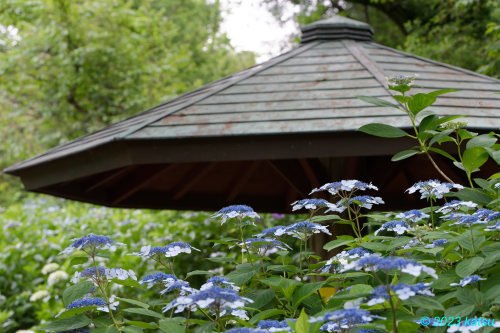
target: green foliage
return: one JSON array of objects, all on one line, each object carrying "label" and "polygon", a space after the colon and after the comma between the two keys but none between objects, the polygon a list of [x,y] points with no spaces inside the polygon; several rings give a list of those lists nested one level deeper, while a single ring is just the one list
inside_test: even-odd
[{"label": "green foliage", "polygon": [[[227,38],[218,31],[221,19],[218,3],[195,0],[166,0],[114,1],[88,0],[81,1],[61,0],[9,0],[0,2],[0,21],[3,26],[12,26],[18,29],[19,41],[7,44],[0,48],[0,153],[2,157],[0,169],[71,139],[87,134],[113,122],[126,118],[224,76],[253,65],[254,57],[249,53],[236,54],[232,49]],[[0,185],[5,200],[12,198],[12,180],[2,178]]]}]

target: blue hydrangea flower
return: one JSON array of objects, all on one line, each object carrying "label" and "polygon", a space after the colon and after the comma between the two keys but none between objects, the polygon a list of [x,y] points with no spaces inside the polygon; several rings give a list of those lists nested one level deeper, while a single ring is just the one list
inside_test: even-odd
[{"label": "blue hydrangea flower", "polygon": [[[110,280],[115,279],[122,280],[126,280],[130,278],[134,280],[138,280],[135,274],[132,270],[126,270],[119,268],[113,268],[97,267],[97,271],[99,275],[99,280]],[[81,272],[76,272],[71,281],[76,284],[80,279],[86,278],[91,279],[95,284],[97,280],[96,267],[90,267],[85,269]]]},{"label": "blue hydrangea flower", "polygon": [[382,303],[390,299],[390,294],[389,296],[388,290],[392,290],[398,297],[399,299],[404,300],[417,295],[435,296],[429,288],[430,283],[419,283],[414,285],[410,285],[402,283],[398,283],[400,284],[394,285],[378,286],[372,291],[370,296],[368,296],[367,301],[367,305],[371,306]]},{"label": "blue hydrangea flower", "polygon": [[369,184],[356,180],[341,180],[340,182],[336,182],[330,183],[325,184],[319,188],[313,189],[310,194],[321,191],[328,191],[331,195],[344,194],[347,192],[353,192],[359,190],[365,190],[369,189],[378,190],[376,186]]},{"label": "blue hydrangea flower", "polygon": [[450,220],[455,220],[456,222],[450,225],[461,225],[470,226],[474,224],[486,224],[490,221],[496,218],[500,217],[499,213],[492,211],[488,209],[479,209],[471,215],[458,213],[452,213],[442,218],[452,221]]},{"label": "blue hydrangea flower", "polygon": [[451,283],[450,286],[458,286],[465,287],[466,285],[478,282],[481,280],[487,280],[484,278],[479,277],[481,276],[476,275],[473,275],[466,277],[463,279],[458,283]]},{"label": "blue hydrangea flower", "polygon": [[500,189],[500,182],[499,182],[493,185],[495,186],[492,186],[496,189]]},{"label": "blue hydrangea flower", "polygon": [[354,259],[363,257],[374,254],[373,253],[373,251],[366,249],[362,247],[358,247],[347,250],[345,250],[335,256],[337,258],[345,258]]},{"label": "blue hydrangea flower", "polygon": [[244,241],[244,243],[237,244],[242,247],[245,252],[247,248],[252,252],[259,254],[257,255],[266,256],[277,252],[280,250],[288,250],[289,248],[287,245],[277,240],[269,238],[251,238],[253,239],[248,239]]},{"label": "blue hydrangea flower", "polygon": [[226,331],[224,332],[227,333],[268,333],[264,330],[253,328],[243,327],[239,327],[237,328],[233,328]]},{"label": "blue hydrangea flower", "polygon": [[497,222],[496,225],[490,226],[489,226],[483,230],[486,231],[500,231],[500,222]]},{"label": "blue hydrangea flower", "polygon": [[[118,306],[119,302],[115,300],[116,296],[112,295],[109,300],[109,308],[108,310],[108,305],[103,299],[95,297],[87,297],[80,299],[74,301],[68,305],[66,309],[69,310],[79,308],[96,306],[96,310],[105,312],[109,312],[109,310],[116,310],[116,306]],[[56,317],[65,311],[61,311]]]},{"label": "blue hydrangea flower", "polygon": [[89,234],[80,238],[72,239],[73,242],[74,243],[58,254],[68,254],[73,252],[76,250],[82,250],[89,249],[93,250],[98,249],[109,249],[113,252],[115,250],[117,245],[123,245],[125,244],[115,242],[106,236]]},{"label": "blue hydrangea flower", "polygon": [[174,257],[182,253],[188,253],[188,254],[192,252],[192,250],[201,251],[198,249],[193,247],[187,243],[181,242],[174,242],[162,247],[160,246],[151,247],[150,245],[144,246],[141,248],[140,252],[130,254],[133,255],[140,256],[144,258],[149,258],[156,255],[161,256],[159,255],[164,255],[169,258],[170,257]]},{"label": "blue hydrangea flower", "polygon": [[397,214],[396,217],[398,219],[404,220],[408,222],[415,223],[416,223],[422,220],[431,217],[427,214],[423,213],[418,210],[414,209],[409,211]]},{"label": "blue hydrangea flower", "polygon": [[418,191],[421,195],[421,199],[426,199],[431,198],[438,199],[443,198],[444,194],[448,193],[453,189],[463,189],[464,187],[458,184],[444,183],[439,182],[441,181],[435,180],[427,180],[429,181],[419,182],[415,183],[412,187],[408,188],[406,191],[410,194],[414,193]]},{"label": "blue hydrangea flower", "polygon": [[401,248],[404,249],[408,249],[413,248],[413,247],[418,245],[422,245],[420,241],[418,239],[414,238],[412,239],[406,244]]},{"label": "blue hydrangea flower", "polygon": [[398,257],[382,257],[375,255],[370,255],[346,264],[342,267],[342,271],[355,270],[362,270],[371,271],[372,269],[379,270],[386,270],[399,269],[401,272],[410,274],[414,276],[420,276],[423,272],[435,278],[438,278],[434,269],[419,263],[414,260]]},{"label": "blue hydrangea flower", "polygon": [[435,248],[437,246],[441,246],[447,243],[447,240],[445,239],[439,239],[430,244],[425,245],[424,247],[427,248]]},{"label": "blue hydrangea flower", "polygon": [[234,317],[236,317],[243,320],[250,320],[246,311],[242,309],[235,309],[228,307],[225,308],[223,308],[220,314],[220,316],[230,315]]},{"label": "blue hydrangea flower", "polygon": [[329,202],[323,199],[302,199],[304,200],[295,201],[292,205],[292,211],[294,211],[299,210],[304,208],[310,210],[316,210],[320,208],[327,208],[325,212],[325,213],[331,211],[341,212],[345,210],[345,207],[337,207],[336,205]]},{"label": "blue hydrangea flower", "polygon": [[308,238],[314,234],[321,233],[325,233],[331,236],[331,234],[327,227],[319,224],[305,221],[306,222],[299,222],[288,226],[285,232],[288,235],[301,239]]},{"label": "blue hydrangea flower", "polygon": [[218,313],[223,309],[228,307],[234,309],[243,307],[247,303],[252,303],[253,300],[241,296],[235,291],[231,289],[226,289],[216,286],[214,286],[205,290],[197,292],[193,294],[185,296],[179,296],[163,308],[163,313],[174,308],[176,313],[184,311],[187,306],[192,308],[197,307],[210,310],[214,313]]},{"label": "blue hydrangea flower", "polygon": [[382,225],[382,227],[375,231],[375,235],[382,231],[394,231],[396,234],[401,235],[406,232],[409,231],[414,231],[414,229],[409,226],[408,223],[402,220],[394,220],[396,221],[391,221],[386,223]]},{"label": "blue hydrangea flower", "polygon": [[347,250],[345,250],[338,254],[328,260],[320,271],[324,273],[340,273],[340,268],[350,260],[372,255],[373,251],[368,250],[361,247],[358,247]]},{"label": "blue hydrangea flower", "polygon": [[284,235],[287,229],[287,226],[277,226],[269,228],[268,228],[263,231],[259,234],[258,234],[255,236],[261,238],[272,235],[276,237],[280,237]]},{"label": "blue hydrangea flower", "polygon": [[224,277],[216,276],[209,278],[206,283],[201,286],[200,290],[205,290],[210,288],[214,286],[218,286],[224,288],[228,288],[233,290],[238,291],[241,289],[228,279]]},{"label": "blue hydrangea flower", "polygon": [[476,208],[478,204],[476,204],[471,201],[465,201],[453,200],[450,202],[446,203],[440,208],[435,211],[437,212],[447,214],[451,212],[457,211],[464,207],[469,208]]},{"label": "blue hydrangea flower", "polygon": [[188,282],[180,280],[176,280],[166,285],[166,288],[159,293],[163,294],[171,292],[175,290],[179,291],[179,295],[183,295],[181,296],[193,294],[197,292],[197,290],[193,288],[191,288]]},{"label": "blue hydrangea flower", "polygon": [[224,224],[227,219],[237,218],[242,219],[246,217],[247,218],[255,219],[260,217],[252,208],[246,205],[233,205],[231,206],[225,207],[220,210],[212,215],[213,218],[222,217],[222,224]]},{"label": "blue hydrangea flower", "polygon": [[368,323],[376,319],[386,319],[383,317],[372,315],[369,311],[362,309],[357,309],[353,308],[351,309],[342,309],[327,313],[325,315],[318,317],[311,317],[309,321],[314,323],[315,322],[328,322],[320,328],[320,330],[330,332],[334,332],[342,330],[347,330],[360,324]]},{"label": "blue hydrangea flower", "polygon": [[166,274],[162,272],[157,272],[157,273],[145,276],[141,281],[138,282],[141,284],[146,284],[147,282],[147,287],[148,289],[158,284],[170,285],[172,283],[178,280],[176,276],[172,274]]},{"label": "blue hydrangea flower", "polygon": [[268,332],[283,332],[285,331],[289,332],[293,332],[291,328],[286,320],[281,321],[275,320],[262,320],[257,323],[257,327],[260,329],[266,330]]},{"label": "blue hydrangea flower", "polygon": [[351,205],[353,204],[367,209],[371,209],[374,204],[384,204],[384,201],[379,197],[374,197],[365,195],[363,196],[357,196],[350,198],[347,202],[347,199],[343,199],[339,201],[336,205],[339,206],[347,206],[347,204]]}]

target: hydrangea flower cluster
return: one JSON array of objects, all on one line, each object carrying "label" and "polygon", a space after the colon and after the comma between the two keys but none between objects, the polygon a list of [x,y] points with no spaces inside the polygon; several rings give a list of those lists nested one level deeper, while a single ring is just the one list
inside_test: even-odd
[{"label": "hydrangea flower cluster", "polygon": [[443,219],[451,221],[455,220],[456,221],[450,225],[461,225],[470,226],[476,224],[486,224],[499,218],[500,218],[500,212],[495,212],[491,210],[487,209],[480,209],[470,215],[469,214],[457,213],[452,213],[448,215],[442,216]]},{"label": "hydrangea flower cluster", "polygon": [[378,190],[376,186],[356,180],[342,180],[339,182],[334,182],[325,184],[318,188],[313,189],[310,193],[311,194],[322,191],[328,191],[332,195],[342,194],[342,192],[353,192],[359,190],[365,190],[369,189]]},{"label": "hydrangea flower cluster", "polygon": [[351,309],[343,309],[332,312],[327,313],[323,316],[310,318],[309,322],[328,322],[321,327],[320,331],[335,332],[342,330],[346,330],[361,324],[369,323],[375,319],[386,319],[383,317],[372,315],[369,311],[362,309],[357,309],[353,308]]},{"label": "hydrangea flower cluster", "polygon": [[[108,305],[103,299],[96,297],[87,297],[80,299],[74,301],[68,305],[66,309],[69,310],[79,308],[90,307],[97,306],[96,310],[107,312],[111,309],[112,310],[116,310],[116,306],[119,306],[119,301],[115,301],[116,296],[112,295],[110,298]],[[58,314],[60,315],[62,313],[62,312]]]},{"label": "hydrangea flower cluster", "polygon": [[456,211],[460,210],[462,208],[476,208],[477,206],[478,205],[470,201],[465,201],[453,200],[450,202],[446,203],[440,208],[436,210],[436,212],[446,214]]},{"label": "hydrangea flower cluster", "polygon": [[172,274],[166,274],[162,272],[157,272],[157,273],[145,276],[142,280],[139,281],[140,284],[147,284],[148,289],[154,286],[155,285],[162,284],[169,285],[173,283],[178,280],[176,276]]},{"label": "hydrangea flower cluster", "polygon": [[387,78],[388,83],[389,83],[396,86],[405,85],[410,85],[414,81],[417,76],[415,73],[413,76],[403,75],[399,74],[401,75],[396,75],[392,76],[389,78]]},{"label": "hydrangea flower cluster", "polygon": [[384,204],[384,203],[383,199],[379,197],[374,197],[365,195],[363,196],[356,196],[349,199],[343,199],[339,201],[336,205],[340,207],[347,207],[345,206],[350,205],[354,204],[360,207],[368,209],[371,209],[374,204]]},{"label": "hydrangea flower cluster", "polygon": [[73,243],[59,254],[68,254],[73,252],[76,250],[82,250],[89,249],[93,250],[98,249],[108,249],[114,251],[117,245],[123,245],[125,244],[115,242],[106,236],[89,234],[80,238],[72,239]]},{"label": "hydrangea flower cluster", "polygon": [[206,283],[201,286],[200,290],[205,290],[209,289],[214,286],[218,286],[222,288],[228,288],[233,290],[238,291],[241,289],[228,279],[224,277],[216,276],[213,277],[209,278],[206,282]]},{"label": "hydrangea flower cluster", "polygon": [[275,237],[280,237],[286,234],[287,226],[276,226],[274,227],[268,228],[264,230],[259,234],[258,234],[255,236],[261,238],[267,236],[272,235]]},{"label": "hydrangea flower cluster", "polygon": [[221,224],[224,224],[228,219],[237,218],[241,219],[246,218],[254,219],[260,217],[252,208],[246,205],[234,205],[228,206],[223,208],[211,216],[214,218],[221,217],[223,218]]},{"label": "hydrangea flower cluster", "polygon": [[344,265],[341,271],[356,270],[365,270],[369,271],[374,270],[384,270],[386,271],[394,269],[399,269],[401,272],[410,274],[414,276],[420,276],[423,272],[435,278],[438,278],[434,269],[419,263],[414,260],[397,257],[382,257],[375,255],[371,255]]},{"label": "hydrangea flower cluster", "polygon": [[95,284],[98,280],[111,280],[115,278],[119,280],[126,280],[130,278],[137,281],[137,278],[134,271],[130,270],[126,270],[119,268],[92,267],[90,267],[85,269],[81,272],[76,272],[71,281],[75,283],[84,278],[88,278],[93,280]]},{"label": "hydrangea flower cluster", "polygon": [[495,224],[496,225],[489,226],[484,229],[484,231],[500,231],[500,221]]},{"label": "hydrangea flower cluster", "polygon": [[415,223],[416,223],[422,220],[431,217],[427,214],[423,213],[419,210],[414,209],[409,211],[397,214],[396,217],[398,219],[404,220],[408,222]]},{"label": "hydrangea flower cluster", "polygon": [[140,256],[144,258],[149,258],[153,256],[158,255],[158,256],[163,255],[168,258],[177,256],[181,253],[188,253],[188,254],[192,252],[192,250],[201,251],[195,248],[188,244],[183,242],[174,242],[162,247],[158,246],[151,247],[150,245],[144,246],[141,248],[140,252],[136,253],[130,253],[133,255]]},{"label": "hydrangea flower cluster", "polygon": [[406,232],[410,231],[414,231],[414,229],[409,226],[408,223],[402,220],[394,220],[396,221],[391,221],[386,223],[382,225],[382,227],[375,231],[375,235],[382,231],[394,231],[396,234],[401,235]]},{"label": "hydrangea flower cluster", "polygon": [[265,330],[265,332],[292,332],[291,328],[286,320],[281,321],[275,320],[260,320],[262,321],[258,322],[257,327],[259,329]]},{"label": "hydrangea flower cluster", "polygon": [[289,248],[283,243],[277,240],[269,238],[251,238],[253,239],[248,239],[243,242],[245,243],[238,243],[243,249],[244,252],[247,249],[252,252],[254,252],[262,256],[271,254],[276,252],[280,250],[288,250]]},{"label": "hydrangea flower cluster", "polygon": [[187,296],[179,296],[163,308],[163,313],[174,308],[176,313],[181,312],[187,307],[198,307],[204,309],[208,309],[216,314],[221,312],[227,308],[232,309],[241,308],[247,303],[253,303],[251,299],[239,296],[237,292],[231,289],[225,289],[218,286],[213,286],[202,291],[199,291]]},{"label": "hydrangea flower cluster", "polygon": [[450,286],[458,286],[465,287],[466,285],[478,282],[481,280],[487,280],[484,278],[479,277],[481,276],[476,275],[473,275],[466,277],[463,279],[458,283],[451,283]]},{"label": "hydrangea flower cluster", "polygon": [[197,292],[197,290],[193,288],[191,288],[188,282],[180,280],[177,280],[173,282],[168,284],[167,284],[165,289],[160,292],[160,294],[163,294],[171,292],[175,290],[179,291],[179,295],[189,295]]},{"label": "hydrangea flower cluster", "polygon": [[430,244],[425,245],[424,247],[427,248],[435,248],[437,246],[441,246],[447,243],[447,240],[445,239],[439,239],[435,241]]},{"label": "hydrangea flower cluster", "polygon": [[245,327],[236,327],[238,328],[233,328],[225,331],[225,333],[267,333],[267,331],[265,330],[260,329]]},{"label": "hydrangea flower cluster", "polygon": [[297,238],[303,239],[313,235],[311,234],[324,233],[330,235],[331,234],[327,227],[319,224],[305,221],[303,222],[299,222],[291,225],[286,228],[285,234],[290,235]]},{"label": "hydrangea flower cluster", "polygon": [[331,211],[341,212],[345,210],[345,207],[339,207],[323,199],[302,199],[304,200],[295,201],[292,205],[292,211],[300,210],[301,209],[316,210],[320,208],[326,208],[325,213]]},{"label": "hydrangea flower cluster", "polygon": [[459,190],[465,188],[461,185],[457,184],[446,183],[442,183],[437,180],[428,180],[430,181],[418,182],[411,187],[406,190],[410,195],[418,191],[421,195],[421,199],[427,199],[431,198],[434,199],[438,199],[443,198],[444,195],[448,193],[453,189],[457,189]]},{"label": "hydrangea flower cluster", "polygon": [[[358,247],[343,251],[331,258],[327,261],[320,271],[324,273],[338,273],[342,265],[347,263],[349,259],[350,260],[368,256],[373,255],[373,251],[361,247]],[[377,255],[379,254],[374,254]]]},{"label": "hydrangea flower cluster", "polygon": [[394,285],[378,286],[373,290],[371,294],[367,299],[367,305],[371,306],[382,303],[390,299],[389,289],[397,295],[400,300],[405,300],[416,295],[434,296],[434,295],[429,288],[430,283],[419,283],[414,285],[410,285],[402,283],[398,283],[400,284]]}]

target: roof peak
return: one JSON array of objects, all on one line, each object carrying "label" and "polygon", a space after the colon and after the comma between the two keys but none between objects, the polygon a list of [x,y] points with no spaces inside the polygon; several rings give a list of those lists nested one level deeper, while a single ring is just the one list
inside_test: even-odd
[{"label": "roof peak", "polygon": [[359,21],[338,15],[336,15],[330,18],[317,21],[301,27],[302,34],[301,43],[305,43],[317,40],[328,40],[349,39],[371,41],[374,32],[371,26],[364,22]]}]

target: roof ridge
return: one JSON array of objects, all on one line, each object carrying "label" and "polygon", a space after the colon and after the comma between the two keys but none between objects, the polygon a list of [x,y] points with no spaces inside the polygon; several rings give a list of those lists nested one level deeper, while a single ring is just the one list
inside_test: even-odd
[{"label": "roof ridge", "polygon": [[495,78],[490,76],[478,73],[477,72],[452,65],[444,63],[427,58],[409,53],[380,44],[373,42],[366,42],[376,46],[380,48],[390,50],[403,55],[414,58],[424,61],[428,62],[444,67],[462,72],[468,74],[486,79],[500,84],[500,79]]},{"label": "roof ridge", "polygon": [[[173,114],[204,99],[230,87],[241,81],[249,78],[257,74],[270,67],[280,63],[298,54],[302,53],[321,43],[316,41],[316,43],[306,44],[291,50],[287,53],[277,56],[261,64],[258,64],[246,69],[208,84],[209,85],[220,80],[245,71],[249,71],[248,73],[235,80],[222,85],[213,91],[200,97],[194,99],[186,104],[182,104],[175,108],[174,106],[174,110],[149,119],[143,123],[135,126],[123,133],[113,136],[112,140],[117,140],[126,137],[155,122],[163,118]],[[261,66],[254,71],[248,70]],[[279,61],[276,59],[281,58]]]}]

